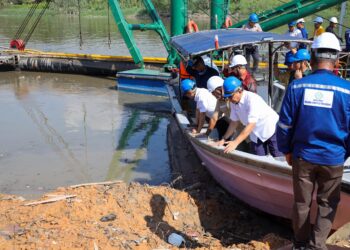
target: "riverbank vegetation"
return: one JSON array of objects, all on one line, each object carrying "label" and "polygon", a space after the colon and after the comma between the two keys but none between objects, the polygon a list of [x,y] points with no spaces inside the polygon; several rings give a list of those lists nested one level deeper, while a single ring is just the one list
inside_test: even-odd
[{"label": "riverbank vegetation", "polygon": [[[71,14],[73,15],[78,14],[78,3],[80,3],[81,14],[90,15],[105,15],[107,12],[108,4],[108,0],[53,0],[50,6],[50,11],[66,14]],[[232,0],[230,3],[230,12],[234,19],[239,20],[244,18],[252,12],[259,12],[279,6],[288,1],[286,0],[263,0],[265,1],[257,0]],[[34,1],[32,0],[0,0],[0,7],[7,11],[23,11],[28,9]],[[119,2],[126,14],[136,14],[141,15],[144,13],[144,9],[142,0],[120,0]],[[210,1],[196,0],[189,0],[188,2],[189,14],[200,14],[209,15]],[[152,1],[159,13],[165,16],[170,16],[170,0],[152,0]],[[322,11],[322,14],[326,16],[339,15],[340,5],[338,6]],[[350,11],[350,4],[348,4],[348,11]]]}]

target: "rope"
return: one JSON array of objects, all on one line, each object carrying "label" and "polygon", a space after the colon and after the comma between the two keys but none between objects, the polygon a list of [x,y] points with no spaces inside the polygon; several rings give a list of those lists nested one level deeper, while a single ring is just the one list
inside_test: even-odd
[{"label": "rope", "polygon": [[81,51],[82,49],[83,41],[82,36],[81,21],[81,9],[80,0],[78,0],[78,8],[79,24],[79,35],[80,43],[79,41],[80,49]]},{"label": "rope", "polygon": [[31,7],[29,12],[28,13],[25,18],[15,35],[13,39],[14,40],[18,39],[22,34],[24,30],[29,23],[29,21],[33,15],[38,6],[40,2],[38,1],[36,1]]},{"label": "rope", "polygon": [[108,44],[110,50],[111,47],[111,39],[110,24],[110,7],[109,0],[107,0],[107,8],[108,24]]},{"label": "rope", "polygon": [[25,45],[29,40],[34,31],[38,24],[41,18],[45,12],[48,8],[50,3],[51,3],[51,0],[46,0],[46,3],[44,7],[41,11],[39,15],[36,19],[34,23],[26,36],[24,40]]}]

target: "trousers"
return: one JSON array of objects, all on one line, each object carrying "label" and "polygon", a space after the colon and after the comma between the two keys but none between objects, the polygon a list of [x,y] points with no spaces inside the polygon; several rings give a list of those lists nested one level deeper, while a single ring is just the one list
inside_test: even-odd
[{"label": "trousers", "polygon": [[[293,168],[292,166],[293,178],[294,204],[293,209],[292,219],[294,234],[294,248],[300,248],[304,247],[312,249],[327,249],[325,242],[330,232],[340,198],[342,174],[343,174],[343,166],[326,166],[314,164],[306,161],[300,158],[293,158]],[[312,227],[310,219],[310,209],[311,207],[313,194],[316,189],[317,212],[315,224]]]},{"label": "trousers", "polygon": [[[247,64],[253,74],[257,71],[259,63],[259,50],[257,46],[252,46],[250,47],[246,47],[245,51],[245,55],[247,62]],[[250,68],[250,57],[254,58],[253,59],[253,66],[254,67]]]},{"label": "trousers", "polygon": [[251,153],[257,155],[261,156],[268,155],[269,153],[274,157],[279,157],[283,156],[283,153],[278,150],[276,134],[274,133],[267,141],[263,142],[258,138],[257,143],[251,141],[250,144],[250,149]]}]

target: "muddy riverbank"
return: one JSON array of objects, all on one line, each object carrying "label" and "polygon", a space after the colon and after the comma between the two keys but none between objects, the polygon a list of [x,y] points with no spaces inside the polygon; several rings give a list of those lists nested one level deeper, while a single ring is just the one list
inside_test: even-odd
[{"label": "muddy riverbank", "polygon": [[[166,186],[154,187],[134,183],[129,185],[121,182],[107,185],[84,186],[76,188],[62,188],[43,197],[42,201],[54,198],[62,200],[46,204],[31,204],[32,201],[26,201],[13,197],[1,196],[0,243],[2,249],[143,249],[167,249],[173,247],[167,243],[168,234],[175,233],[182,235],[185,240],[183,247],[205,249],[219,249],[225,247],[245,249],[268,249],[282,244],[284,240],[272,234],[267,234],[260,238],[261,232],[253,231],[259,229],[255,226],[250,227],[249,233],[244,225],[232,225],[236,230],[222,234],[222,237],[218,237],[217,232],[225,230],[220,221],[215,221],[218,215],[223,216],[220,206],[213,197],[206,197],[199,200],[188,192],[173,189]],[[230,211],[226,218],[231,222],[234,217],[238,223],[252,219],[250,213]]]}]

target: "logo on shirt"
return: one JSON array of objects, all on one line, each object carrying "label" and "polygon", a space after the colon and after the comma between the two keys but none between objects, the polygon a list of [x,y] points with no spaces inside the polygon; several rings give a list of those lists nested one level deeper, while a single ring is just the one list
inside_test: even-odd
[{"label": "logo on shirt", "polygon": [[316,92],[315,95],[315,100],[318,100],[316,101],[321,102],[323,98],[323,94],[319,91],[320,92]]},{"label": "logo on shirt", "polygon": [[334,96],[334,92],[332,91],[319,90],[311,89],[305,89],[304,98],[304,105],[309,106],[313,106],[327,108],[332,108],[333,100]]}]

